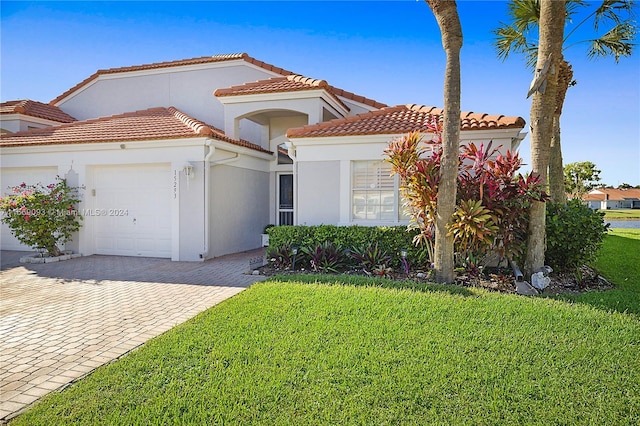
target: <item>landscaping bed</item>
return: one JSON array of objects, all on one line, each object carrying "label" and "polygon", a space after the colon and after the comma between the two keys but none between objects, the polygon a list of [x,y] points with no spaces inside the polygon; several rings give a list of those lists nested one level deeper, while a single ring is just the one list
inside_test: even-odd
[{"label": "landscaping bed", "polygon": [[[614,285],[599,274],[594,268],[584,265],[575,273],[562,273],[552,272],[549,276],[551,280],[549,286],[540,294],[547,295],[576,294],[593,291],[603,291],[613,289]],[[498,291],[504,293],[516,293],[515,279],[512,270],[503,268],[487,268],[482,274],[473,274],[463,271],[457,273],[455,284],[460,286],[467,287],[483,288],[492,291]],[[397,281],[414,281],[418,283],[433,283],[431,275],[423,271],[414,271],[407,274],[400,272],[391,272],[380,278],[384,278]],[[305,270],[294,271],[275,268],[269,264],[258,269],[259,274],[267,276],[273,276],[295,274],[319,275],[321,273]],[[362,270],[352,270],[335,275],[354,275],[366,277],[374,277]]]}]

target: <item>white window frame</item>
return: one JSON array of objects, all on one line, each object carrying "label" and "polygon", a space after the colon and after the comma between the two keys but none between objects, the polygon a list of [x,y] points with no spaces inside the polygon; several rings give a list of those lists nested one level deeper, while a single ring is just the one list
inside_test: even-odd
[{"label": "white window frame", "polygon": [[354,208],[355,207],[354,198],[356,192],[366,192],[370,189],[363,187],[356,188],[354,183],[356,164],[375,163],[384,164],[385,160],[374,159],[370,160],[354,160],[350,161],[349,185],[349,223],[356,225],[364,225],[371,226],[382,225],[386,226],[403,225],[408,224],[409,220],[402,214],[400,201],[399,180],[399,176],[395,175],[392,177],[393,185],[393,189],[385,189],[371,188],[370,191],[384,191],[389,190],[393,192],[394,199],[393,203],[394,209],[393,215],[394,219],[390,220],[376,219],[356,218]]}]

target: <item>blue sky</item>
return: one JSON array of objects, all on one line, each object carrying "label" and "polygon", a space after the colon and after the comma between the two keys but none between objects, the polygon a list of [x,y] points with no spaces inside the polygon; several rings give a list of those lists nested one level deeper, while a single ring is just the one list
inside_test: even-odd
[{"label": "blue sky", "polygon": [[[48,2],[1,2],[1,59],[0,96],[1,101],[26,98],[47,102],[100,69],[227,53],[245,52],[258,59],[309,77],[324,79],[333,85],[391,105],[412,103],[442,106],[442,88],[445,57],[437,24],[424,1],[399,0],[395,1],[359,1],[313,2],[309,1],[213,2],[202,1],[186,2]],[[564,53],[573,66],[578,85],[569,89],[562,119],[562,143],[565,163],[591,160],[601,169],[603,182],[612,185],[624,183],[640,185],[640,52],[616,64],[613,59],[586,60],[583,48],[578,45]],[[526,94],[532,75],[520,57],[513,56],[505,62],[498,61],[492,43],[492,30],[506,19],[506,1],[457,1],[464,37],[462,53],[462,110],[522,116],[528,123],[530,104]],[[528,136],[519,151],[528,163],[530,145]],[[580,33],[574,41],[583,40]]]}]

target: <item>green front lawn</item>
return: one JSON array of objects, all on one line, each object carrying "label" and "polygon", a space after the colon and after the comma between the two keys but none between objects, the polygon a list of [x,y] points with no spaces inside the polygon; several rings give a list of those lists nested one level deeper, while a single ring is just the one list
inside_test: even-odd
[{"label": "green front lawn", "polygon": [[632,220],[636,220],[640,219],[640,209],[621,209],[617,210],[599,210],[605,214],[604,218],[606,219],[619,220],[623,220],[627,219]]},{"label": "green front lawn", "polygon": [[615,289],[604,292],[590,292],[572,297],[565,297],[567,299],[582,303],[586,303],[607,310],[612,310],[631,313],[640,316],[640,229],[628,229],[618,228],[609,230],[597,260],[593,265],[599,273],[616,285]]},{"label": "green front lawn", "polygon": [[627,308],[637,306],[639,262],[629,269],[629,255],[637,256],[640,234],[620,230],[607,237],[598,267],[620,286],[614,299],[602,298],[605,292],[574,301],[531,298],[449,286],[407,285],[352,277],[349,283],[335,282],[337,277],[320,277],[325,283],[271,281],[256,285],[157,338],[118,362],[105,366],[62,393],[54,393],[12,423],[29,425],[50,424],[433,424],[478,425],[513,424],[640,424],[640,320],[636,313],[618,313],[625,297],[637,298]]}]

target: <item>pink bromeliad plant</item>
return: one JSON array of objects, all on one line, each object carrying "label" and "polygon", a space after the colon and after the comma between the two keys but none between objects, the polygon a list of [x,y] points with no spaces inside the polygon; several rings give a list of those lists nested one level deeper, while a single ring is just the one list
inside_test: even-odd
[{"label": "pink bromeliad plant", "polygon": [[73,233],[79,230],[82,216],[78,214],[76,207],[80,200],[77,188],[69,187],[64,179],[58,178],[57,182],[45,186],[41,183],[30,185],[23,183],[17,186],[9,188],[10,194],[0,198],[0,211],[2,215],[1,221],[7,224],[14,235],[21,243],[36,249],[42,249],[52,256],[57,256],[61,254],[60,246],[68,241]]},{"label": "pink bromeliad plant", "polygon": [[[547,199],[540,180],[537,176],[516,173],[523,163],[518,154],[508,151],[502,156],[490,141],[485,148],[483,143],[479,147],[472,143],[461,147],[457,189],[457,208],[448,226],[449,232],[454,238],[458,265],[474,270],[480,259],[489,252],[496,252],[502,258],[518,260],[524,252],[528,226],[528,211],[532,201]],[[399,175],[401,183],[400,187],[406,211],[411,216],[410,227],[419,229],[420,233],[414,240],[415,245],[426,245],[432,262],[434,238],[434,227],[437,210],[437,197],[441,155],[441,126],[433,116],[428,126],[435,138],[424,143],[419,132],[413,132],[390,142],[385,152],[387,159],[392,165],[392,172]]]}]

